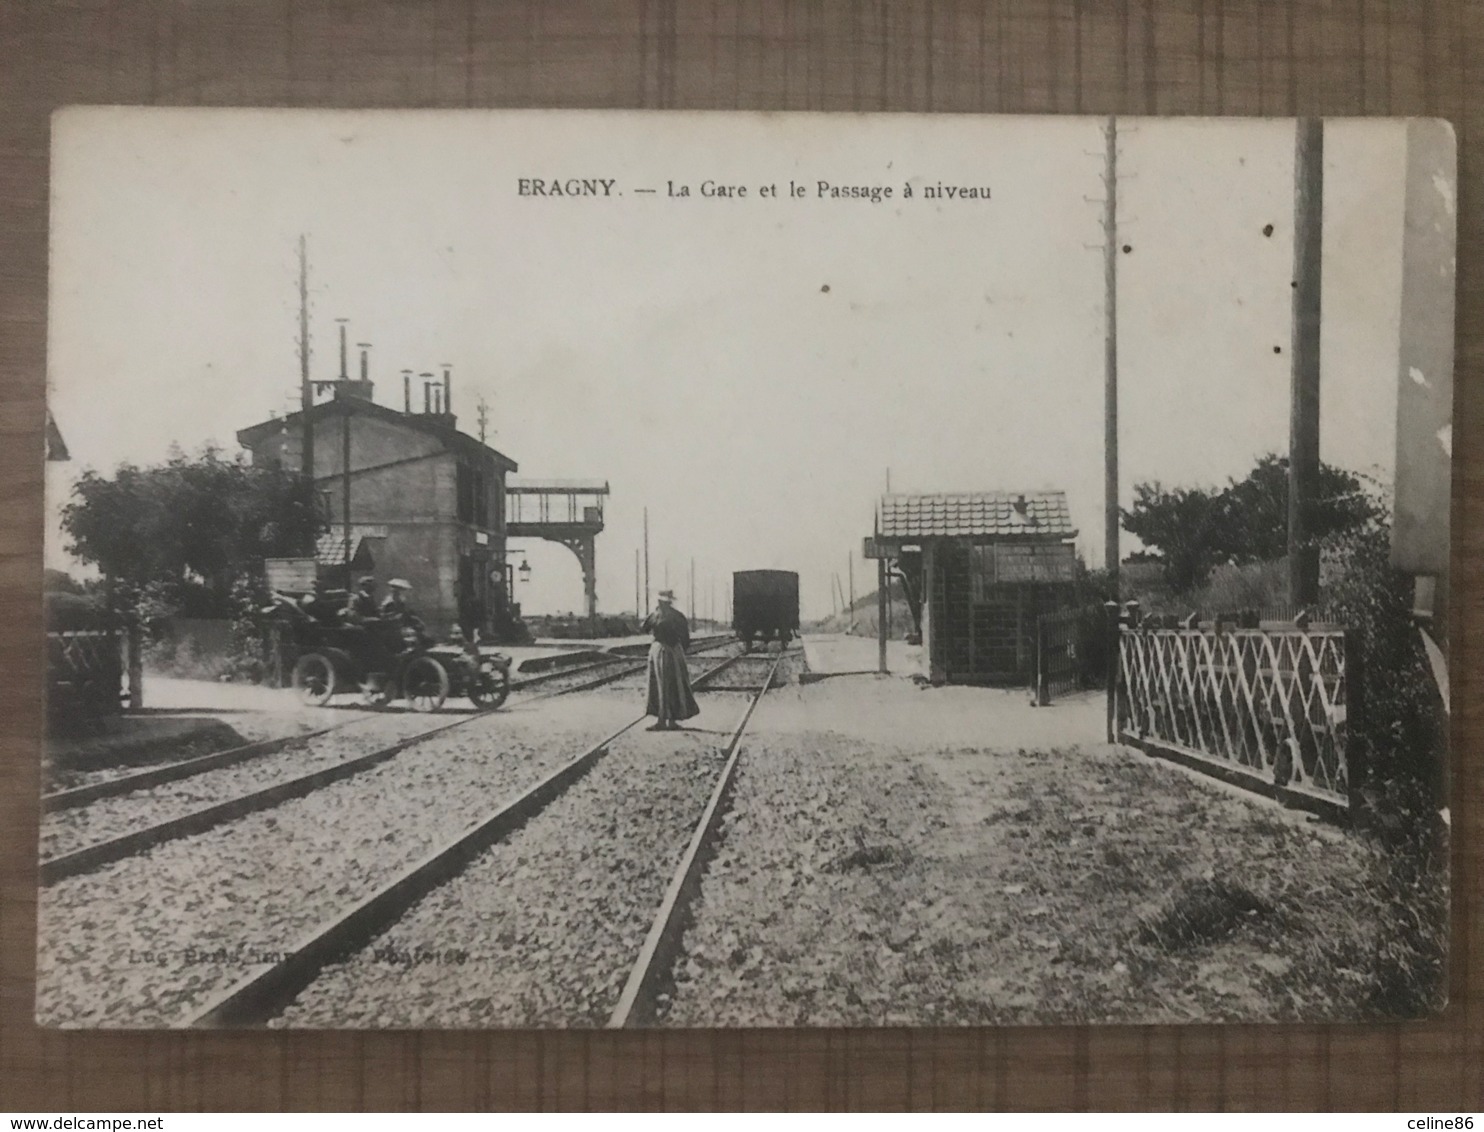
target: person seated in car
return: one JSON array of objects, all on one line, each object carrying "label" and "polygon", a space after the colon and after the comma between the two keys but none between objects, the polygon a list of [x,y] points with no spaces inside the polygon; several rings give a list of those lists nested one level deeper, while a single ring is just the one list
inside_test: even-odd
[{"label": "person seated in car", "polygon": [[412,610],[407,601],[407,596],[411,591],[411,584],[404,579],[396,578],[388,582],[389,593],[380,606],[380,616],[387,625],[395,627],[404,642],[420,639],[423,633],[424,625]]},{"label": "person seated in car", "polygon": [[341,615],[349,624],[359,624],[365,621],[377,618],[379,614],[376,598],[376,579],[372,576],[364,576],[360,580],[356,591],[350,596]]}]

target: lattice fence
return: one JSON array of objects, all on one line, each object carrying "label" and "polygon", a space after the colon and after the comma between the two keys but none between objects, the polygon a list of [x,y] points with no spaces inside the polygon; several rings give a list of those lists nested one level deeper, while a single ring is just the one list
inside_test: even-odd
[{"label": "lattice fence", "polygon": [[1343,629],[1328,626],[1227,629],[1205,627],[1145,629],[1124,627],[1120,631],[1116,718],[1119,740],[1176,751],[1230,772],[1253,785],[1304,794],[1347,807],[1351,774],[1347,749],[1347,640]]}]

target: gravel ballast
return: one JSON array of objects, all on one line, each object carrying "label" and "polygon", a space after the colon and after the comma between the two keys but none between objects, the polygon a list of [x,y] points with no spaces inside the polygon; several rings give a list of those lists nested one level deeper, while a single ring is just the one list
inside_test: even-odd
[{"label": "gravel ballast", "polygon": [[1138,752],[1101,744],[1101,697],[1030,709],[1023,693],[961,688],[923,689],[892,678],[845,677],[768,694],[749,727],[733,800],[675,967],[675,989],[659,1020],[665,1026],[912,1026],[1257,1019],[1349,1015],[1344,972],[1317,960],[1324,950],[1347,945],[1362,955],[1373,945],[1364,917],[1354,915],[1367,883],[1365,849],[1342,831]]},{"label": "gravel ballast", "polygon": [[628,732],[587,776],[506,841],[493,847],[457,878],[427,896],[397,926],[347,962],[327,969],[274,1024],[291,1026],[504,1027],[602,1026],[612,1011],[723,764],[722,750],[742,708],[729,698],[703,703],[703,712],[680,733]]},{"label": "gravel ballast", "polygon": [[44,815],[40,833],[40,853],[43,860],[60,855],[305,775],[395,742],[448,725],[450,718],[431,714],[389,712],[370,720],[363,719],[283,750],[165,784],[97,800],[80,807]]},{"label": "gravel ballast", "polygon": [[44,1025],[146,1027],[176,1024],[259,963],[271,960],[318,924],[367,896],[404,869],[638,714],[631,701],[576,696],[483,716],[404,751],[379,767],[274,808],[40,890],[37,1017]]}]

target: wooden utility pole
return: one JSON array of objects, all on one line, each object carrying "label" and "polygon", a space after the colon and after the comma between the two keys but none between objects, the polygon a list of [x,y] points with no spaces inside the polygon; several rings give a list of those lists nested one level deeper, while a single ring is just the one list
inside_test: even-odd
[{"label": "wooden utility pole", "polygon": [[481,444],[487,444],[488,424],[488,408],[486,400],[481,396],[478,401],[477,406],[478,435]]},{"label": "wooden utility pole", "polygon": [[347,341],[347,320],[340,317],[337,321],[339,329],[340,364],[339,383],[337,389],[337,399],[341,401],[342,463],[342,491],[343,563],[345,568],[347,589],[354,589],[351,577],[352,548],[351,542],[351,430],[348,382]]},{"label": "wooden utility pole", "polygon": [[1295,202],[1288,521],[1287,547],[1290,602],[1299,607],[1311,606],[1318,601],[1319,552],[1313,540],[1312,521],[1319,476],[1321,277],[1323,198],[1323,126],[1321,118],[1299,119],[1296,128],[1295,163]]},{"label": "wooden utility pole", "polygon": [[641,616],[648,613],[651,606],[650,567],[649,556],[649,527],[647,507],[643,511],[643,563],[644,585],[644,604]]},{"label": "wooden utility pole", "polygon": [[1110,115],[1105,130],[1104,264],[1105,284],[1105,562],[1112,594],[1119,594],[1120,569],[1120,548],[1117,368],[1118,364],[1117,327],[1117,257],[1119,253],[1117,226],[1117,119]]},{"label": "wooden utility pole", "polygon": [[[299,292],[300,306],[299,347],[301,380],[302,472],[310,490],[310,504],[318,510],[315,486],[314,434],[311,414],[313,403],[313,390],[310,378],[310,353],[307,276],[307,239],[301,234],[299,242]],[[315,553],[315,535],[312,529],[309,538],[308,554],[312,557]]]},{"label": "wooden utility pole", "polygon": [[886,563],[884,558],[878,558],[878,671],[883,674],[888,673],[887,652],[887,626],[888,610],[886,588]]},{"label": "wooden utility pole", "polygon": [[635,554],[635,601],[636,617],[642,620],[645,612],[641,603],[641,587],[640,550],[636,547]]}]

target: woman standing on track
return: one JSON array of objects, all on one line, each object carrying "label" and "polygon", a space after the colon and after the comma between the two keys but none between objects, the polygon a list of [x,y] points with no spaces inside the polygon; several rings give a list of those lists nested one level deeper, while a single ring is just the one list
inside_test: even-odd
[{"label": "woman standing on track", "polygon": [[654,636],[648,659],[648,696],[646,714],[655,716],[657,721],[648,730],[679,730],[679,722],[699,715],[699,708],[692,691],[685,651],[689,643],[689,627],[687,618],[674,607],[674,591],[663,590],[657,595],[658,605],[654,612],[647,617],[642,628]]}]

